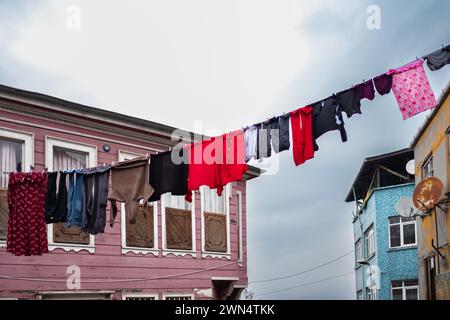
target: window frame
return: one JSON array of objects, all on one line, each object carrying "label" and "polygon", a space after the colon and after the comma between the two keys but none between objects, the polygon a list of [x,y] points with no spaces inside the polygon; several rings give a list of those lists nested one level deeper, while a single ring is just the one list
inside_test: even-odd
[{"label": "window frame", "polygon": [[[420,294],[419,296],[420,291],[419,286],[418,279],[410,279],[416,281],[417,281],[417,285],[411,285],[405,286],[405,281],[409,281],[407,280],[395,280],[391,281],[391,300],[395,300],[393,298],[393,290],[397,289],[401,289],[402,291],[402,300],[405,301],[406,301],[406,290],[415,289],[416,289],[417,293],[417,300],[420,300]],[[398,281],[402,283],[402,285],[401,286],[393,287],[392,281],[393,283],[394,281]]]},{"label": "window frame", "polygon": [[204,186],[200,187],[200,195],[201,217],[201,235],[202,245],[201,249],[202,253],[202,258],[210,257],[218,259],[225,258],[228,260],[231,260],[231,243],[230,220],[230,200],[232,193],[232,184],[230,183],[223,188],[222,197],[225,197],[225,204],[224,204],[226,219],[226,227],[227,245],[227,249],[225,253],[206,251],[205,248],[205,239],[206,241],[205,232],[206,230],[204,217],[205,207],[205,191],[208,187]]},{"label": "window frame", "polygon": [[[7,128],[0,128],[0,138],[4,138],[5,140],[9,140],[16,141],[22,143],[22,160],[23,164],[22,169],[23,172],[29,172],[31,166],[34,166],[34,133],[30,133],[28,132],[15,130]],[[0,240],[0,248],[6,248],[6,240]]]},{"label": "window frame", "polygon": [[122,300],[127,300],[127,298],[154,298],[154,300],[159,300],[159,296],[158,293],[126,293],[122,292]]},{"label": "window frame", "polygon": [[125,207],[125,203],[120,203],[121,229],[121,253],[124,255],[130,252],[136,254],[140,254],[145,255],[150,253],[155,256],[159,256],[158,239],[158,205],[156,201],[154,202],[149,202],[150,205],[153,206],[153,240],[154,246],[150,248],[151,247],[140,247],[128,246],[126,242],[126,220]]},{"label": "window frame", "polygon": [[[124,255],[130,252],[136,254],[140,254],[144,255],[151,254],[154,256],[159,256],[158,230],[158,205],[157,200],[153,202],[149,202],[153,207],[153,239],[154,247],[150,248],[127,246],[126,241],[126,222],[125,203],[120,203],[121,235],[121,253]],[[123,161],[127,159],[143,156],[143,154],[122,150],[118,150],[118,162]]]},{"label": "window frame", "polygon": [[357,290],[356,293],[356,299],[357,301],[364,300],[363,290],[361,289],[359,290]]},{"label": "window frame", "polygon": [[372,289],[368,287],[366,287],[366,300],[378,300],[378,290],[376,289]]},{"label": "window frame", "polygon": [[239,251],[238,254],[238,265],[242,267],[244,261],[243,242],[243,210],[244,212],[243,203],[243,194],[241,190],[237,190],[236,193],[238,200],[237,205],[238,203],[238,246]]},{"label": "window frame", "polygon": [[[98,151],[96,145],[92,145],[75,141],[68,140],[57,137],[45,136],[45,165],[49,172],[53,172],[53,153],[54,147],[56,147],[87,153],[87,167],[93,167],[97,166],[97,155]],[[62,249],[67,252],[73,251],[78,252],[85,250],[91,253],[95,253],[95,236],[90,234],[89,235],[89,244],[55,243],[54,240],[54,231],[53,224],[48,224],[47,227],[48,243],[49,251],[53,251],[56,249]]]},{"label": "window frame", "polygon": [[[375,239],[375,232],[373,224],[369,227],[368,227],[364,233],[364,255],[365,259],[369,259],[374,256],[376,252]],[[373,242],[373,252],[369,253],[369,248],[368,237],[370,233],[372,234]]]},{"label": "window frame", "polygon": [[[422,180],[423,180],[429,177],[433,177],[434,175],[434,167],[433,158],[433,154],[429,154],[425,159],[422,164],[421,167],[421,174]],[[424,170],[427,165],[428,165],[431,164],[431,172],[430,170],[431,176],[429,173],[426,177],[424,174]]]},{"label": "window frame", "polygon": [[[355,249],[355,268],[357,268],[361,266],[358,262],[359,259],[363,260],[364,258],[363,242],[361,237],[360,237],[355,241],[354,245]],[[358,252],[360,252],[360,256],[358,258]],[[361,250],[358,250],[359,249]]]},{"label": "window frame", "polygon": [[191,293],[181,292],[180,293],[174,292],[166,292],[162,293],[162,300],[167,300],[168,297],[188,297],[192,298],[189,300],[195,300],[195,293]]},{"label": "window frame", "polygon": [[[417,247],[418,243],[417,238],[417,222],[414,218],[414,220],[404,222],[402,221],[403,217],[399,216],[391,216],[389,217],[388,218],[388,229],[389,245],[389,249],[399,249],[406,248]],[[415,243],[411,244],[404,244],[404,230],[403,230],[405,225],[411,225],[409,224],[414,224],[415,239]],[[400,227],[400,246],[392,246],[391,243],[391,226],[395,226],[393,225],[399,225]],[[399,222],[397,223],[392,223],[390,222],[390,218],[394,218],[392,217],[399,217]]]},{"label": "window frame", "polygon": [[[169,197],[185,197],[183,196],[174,196],[168,193],[161,195],[160,203],[161,207],[161,219],[162,241],[162,255],[166,256],[170,254],[177,256],[184,256],[189,255],[195,258],[197,256],[196,247],[196,223],[195,216],[196,218],[195,209],[195,200],[196,192],[192,190],[191,214],[192,250],[188,250],[172,249],[167,248],[166,218],[166,212],[165,208],[167,207],[166,203],[166,199],[169,199]],[[182,209],[181,207],[177,209]]]}]

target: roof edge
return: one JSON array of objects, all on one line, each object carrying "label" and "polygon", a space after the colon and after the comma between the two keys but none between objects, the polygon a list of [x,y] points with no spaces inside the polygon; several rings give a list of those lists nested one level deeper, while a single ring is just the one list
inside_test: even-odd
[{"label": "roof edge", "polygon": [[428,127],[440,109],[440,108],[448,96],[450,92],[450,81],[449,81],[446,86],[446,87],[442,92],[439,98],[438,102],[436,106],[431,113],[426,119],[414,137],[410,144],[410,148],[414,148],[422,136],[425,131]]}]

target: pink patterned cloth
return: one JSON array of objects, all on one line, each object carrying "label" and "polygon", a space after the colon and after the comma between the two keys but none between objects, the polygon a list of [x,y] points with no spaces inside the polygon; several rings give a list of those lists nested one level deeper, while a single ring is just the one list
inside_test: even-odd
[{"label": "pink patterned cloth", "polygon": [[436,106],[436,100],[423,67],[424,59],[419,59],[398,68],[389,70],[386,74],[388,75],[393,74],[393,82],[392,89],[398,104],[404,120],[408,119],[416,114],[432,108]]},{"label": "pink patterned cloth", "polygon": [[44,212],[48,178],[46,171],[42,173],[32,172],[34,173],[10,173],[9,178],[8,191],[8,204],[9,208],[7,242],[7,251],[15,255],[40,255],[48,252],[47,229],[45,222]]}]

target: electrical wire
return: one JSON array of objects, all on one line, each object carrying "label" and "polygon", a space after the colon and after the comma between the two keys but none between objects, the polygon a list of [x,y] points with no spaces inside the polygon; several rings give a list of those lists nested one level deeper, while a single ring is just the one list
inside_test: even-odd
[{"label": "electrical wire", "polygon": [[326,262],[322,264],[303,271],[296,273],[280,277],[268,279],[251,281],[250,280],[249,284],[260,283],[274,281],[291,278],[303,274],[316,270],[330,264],[343,258],[354,252],[354,250],[351,250],[343,255]]},{"label": "electrical wire", "polygon": [[337,275],[327,278],[311,282],[305,283],[298,285],[290,287],[284,288],[277,290],[266,292],[259,294],[255,294],[256,297],[258,297],[272,294],[276,293],[290,290],[314,284],[330,280],[342,277],[347,275],[354,274],[354,271],[350,271],[352,272],[349,272]]}]

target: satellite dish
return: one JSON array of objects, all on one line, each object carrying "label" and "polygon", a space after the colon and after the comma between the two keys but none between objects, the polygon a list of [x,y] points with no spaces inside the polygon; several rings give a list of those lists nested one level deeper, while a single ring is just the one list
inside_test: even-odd
[{"label": "satellite dish", "polygon": [[396,205],[396,210],[399,215],[403,217],[408,218],[412,217],[414,214],[414,206],[412,198],[408,197],[403,197],[398,200],[398,201]]},{"label": "satellite dish", "polygon": [[415,207],[421,211],[426,211],[433,208],[438,204],[441,199],[443,195],[443,184],[440,179],[434,177],[430,177],[421,181],[416,187],[413,193],[413,202]]},{"label": "satellite dish", "polygon": [[410,175],[414,175],[415,173],[415,163],[414,159],[410,160],[409,160],[406,165],[406,170]]}]

